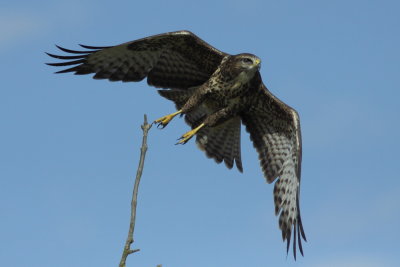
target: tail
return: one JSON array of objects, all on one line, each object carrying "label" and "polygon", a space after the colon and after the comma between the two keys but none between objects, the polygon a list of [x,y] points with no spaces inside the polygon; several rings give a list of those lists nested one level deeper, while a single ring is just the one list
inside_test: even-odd
[{"label": "tail", "polygon": [[[228,120],[223,123],[213,127],[206,127],[202,129],[197,133],[196,140],[198,147],[206,153],[207,157],[212,158],[218,163],[224,161],[226,166],[230,169],[232,168],[235,162],[237,167],[240,172],[244,172],[242,167],[240,142],[241,120],[239,116],[233,118]],[[193,93],[196,87],[185,90],[174,89],[170,90],[160,90],[158,91],[160,95],[174,102],[178,110],[182,108],[182,107]],[[206,117],[215,112],[207,105],[203,103],[194,110],[186,114],[185,115],[185,120],[193,129],[203,122]]]}]

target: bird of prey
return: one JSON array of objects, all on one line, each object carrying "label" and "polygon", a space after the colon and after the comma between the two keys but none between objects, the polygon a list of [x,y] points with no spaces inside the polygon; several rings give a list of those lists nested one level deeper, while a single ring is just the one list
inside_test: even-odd
[{"label": "bird of prey", "polygon": [[184,115],[187,123],[191,126],[192,130],[182,135],[177,144],[184,144],[195,135],[199,148],[218,163],[224,162],[228,168],[232,168],[235,162],[238,171],[243,172],[241,159],[240,142],[241,123],[244,124],[258,153],[261,167],[267,182],[272,183],[275,179],[274,192],[275,214],[279,216],[279,226],[282,232],[283,241],[287,241],[288,252],[293,232],[293,253],[295,259],[297,246],[303,256],[302,239],[306,241],[301,219],[299,205],[302,148],[299,117],[297,112],[274,96],[263,84],[260,73],[261,60],[255,55],[246,53],[231,55],[216,49],[189,31],[178,31],[151,36],[114,46],[104,47],[81,45],[86,51],[76,51],[56,46],[70,55],[47,55],[65,61],[57,63],[48,63],[48,65],[67,68],[56,73],[72,72],[79,75],[95,73],[94,79],[107,79],[111,81],[136,82],[146,78],[149,85],[163,89],[158,91],[160,95],[174,102],[178,111],[160,118],[154,122],[163,128],[178,114]]}]

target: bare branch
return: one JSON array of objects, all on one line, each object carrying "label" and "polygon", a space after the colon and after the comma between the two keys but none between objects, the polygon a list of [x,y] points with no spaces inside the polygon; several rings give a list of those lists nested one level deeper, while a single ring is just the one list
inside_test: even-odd
[{"label": "bare branch", "polygon": [[139,165],[137,170],[133,193],[131,204],[131,210],[130,225],[127,239],[124,248],[119,266],[120,267],[126,267],[126,259],[128,255],[137,252],[141,250],[137,249],[131,250],[130,247],[134,241],[133,236],[135,226],[136,214],[137,198],[139,185],[144,166],[144,163],[147,150],[147,139],[148,133],[152,125],[153,124],[148,124],[147,120],[147,116],[145,113],[144,118],[144,122],[141,127],[143,132],[142,144],[141,149]]}]

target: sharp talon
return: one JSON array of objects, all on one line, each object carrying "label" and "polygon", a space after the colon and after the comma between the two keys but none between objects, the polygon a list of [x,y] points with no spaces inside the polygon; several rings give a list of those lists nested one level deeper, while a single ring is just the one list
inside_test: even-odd
[{"label": "sharp talon", "polygon": [[161,126],[161,129],[165,128],[168,124],[176,115],[181,113],[180,109],[179,111],[176,112],[162,117],[152,122],[157,124],[157,128],[160,128]]},{"label": "sharp talon", "polygon": [[186,144],[189,140],[190,138],[186,140],[181,140],[174,145],[178,145],[182,144],[182,145]]},{"label": "sharp talon", "polygon": [[179,138],[176,140],[180,140],[175,144],[186,144],[202,127],[204,127],[204,123],[203,123],[196,128],[184,134]]}]

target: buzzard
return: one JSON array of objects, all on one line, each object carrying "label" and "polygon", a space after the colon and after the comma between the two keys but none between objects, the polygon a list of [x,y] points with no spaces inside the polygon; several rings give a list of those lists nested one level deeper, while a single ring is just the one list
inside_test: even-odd
[{"label": "buzzard", "polygon": [[47,55],[65,61],[57,63],[48,63],[48,65],[67,68],[56,73],[72,72],[79,75],[94,73],[94,79],[107,79],[111,81],[136,82],[146,78],[149,85],[163,89],[158,91],[160,95],[174,102],[178,111],[160,118],[154,122],[163,128],[178,114],[184,115],[187,123],[191,126],[192,130],[182,135],[177,144],[184,144],[195,135],[199,148],[218,163],[225,162],[226,166],[231,169],[235,163],[238,171],[243,172],[241,159],[240,142],[241,123],[244,124],[259,155],[260,164],[267,182],[271,183],[276,180],[274,187],[275,214],[279,216],[279,226],[282,232],[283,241],[287,241],[287,252],[289,249],[291,236],[293,232],[293,253],[295,259],[297,246],[303,256],[302,238],[306,241],[301,219],[299,205],[301,164],[302,153],[300,124],[297,112],[274,96],[263,84],[259,70],[262,62],[257,56],[246,53],[231,55],[218,50],[189,31],[176,31],[152,36],[114,46],[104,47],[81,45],[86,51],[76,51],[57,46],[61,50],[71,55]]}]

